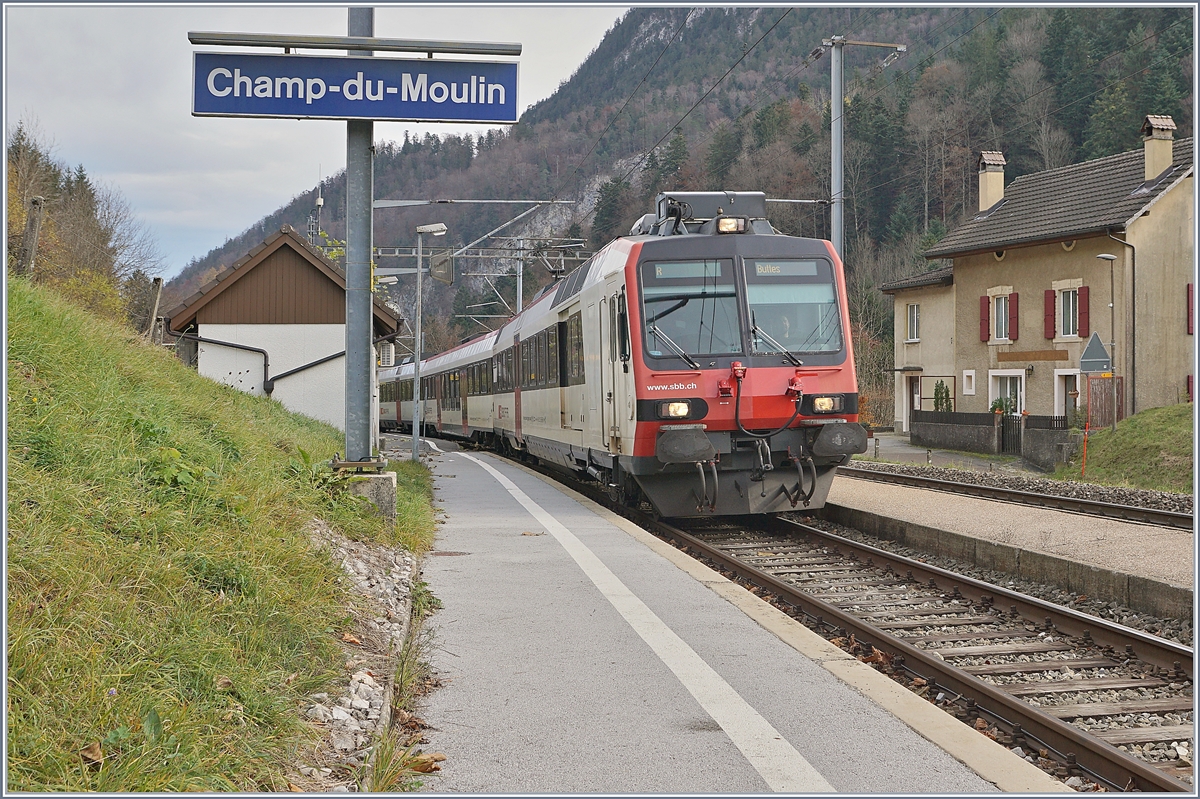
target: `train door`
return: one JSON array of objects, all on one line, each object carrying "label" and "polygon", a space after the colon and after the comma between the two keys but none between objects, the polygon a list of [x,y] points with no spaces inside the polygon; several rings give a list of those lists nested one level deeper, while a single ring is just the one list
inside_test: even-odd
[{"label": "train door", "polygon": [[565,317],[559,323],[560,381],[562,397],[562,428],[583,431],[586,415],[588,386],[584,379],[585,367],[583,324],[583,315],[579,306],[574,306],[565,313]]},{"label": "train door", "polygon": [[611,426],[613,418],[613,401],[609,338],[613,329],[609,316],[610,303],[607,297],[601,297],[597,317],[599,325],[599,334],[597,338],[598,354],[597,384],[599,396],[599,421],[598,440],[605,448],[612,452],[611,437]]},{"label": "train door", "polygon": [[610,415],[606,432],[610,451],[619,452],[623,435],[624,421],[631,418],[629,412],[632,406],[632,393],[627,374],[629,345],[625,297],[620,281],[616,280],[609,284],[607,345],[609,357],[604,365],[608,372],[609,407]]},{"label": "train door", "polygon": [[588,446],[599,446],[604,439],[604,420],[599,408],[604,404],[604,389],[600,384],[602,369],[601,353],[602,339],[600,332],[601,307],[593,303],[588,306],[587,316],[583,320],[583,373],[587,380],[588,392],[588,407],[586,432],[586,442]]},{"label": "train door", "polygon": [[459,396],[459,400],[462,428],[462,432],[465,437],[470,436],[468,413],[468,398],[474,385],[474,380],[468,380],[468,371],[474,367],[458,370],[457,392]]}]

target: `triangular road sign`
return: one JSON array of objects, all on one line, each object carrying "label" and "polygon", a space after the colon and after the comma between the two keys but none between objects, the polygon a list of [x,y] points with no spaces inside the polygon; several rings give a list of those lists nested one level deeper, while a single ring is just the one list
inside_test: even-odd
[{"label": "triangular road sign", "polygon": [[1102,372],[1111,372],[1111,361],[1110,354],[1104,346],[1097,332],[1093,332],[1090,337],[1080,359],[1080,370],[1085,373]]}]

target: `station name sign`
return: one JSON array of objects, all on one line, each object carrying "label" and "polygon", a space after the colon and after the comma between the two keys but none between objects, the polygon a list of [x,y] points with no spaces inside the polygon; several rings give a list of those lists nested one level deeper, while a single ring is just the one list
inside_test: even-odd
[{"label": "station name sign", "polygon": [[459,61],[276,54],[210,53],[194,52],[193,116],[386,120],[428,122],[467,122],[508,124],[517,122],[517,63],[502,62]]}]

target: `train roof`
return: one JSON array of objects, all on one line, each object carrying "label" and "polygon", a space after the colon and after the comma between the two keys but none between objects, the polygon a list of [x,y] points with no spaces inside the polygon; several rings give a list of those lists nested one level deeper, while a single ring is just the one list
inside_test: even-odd
[{"label": "train roof", "polygon": [[462,363],[469,363],[486,358],[490,358],[497,336],[497,332],[490,332],[422,361],[422,369],[438,370]]}]

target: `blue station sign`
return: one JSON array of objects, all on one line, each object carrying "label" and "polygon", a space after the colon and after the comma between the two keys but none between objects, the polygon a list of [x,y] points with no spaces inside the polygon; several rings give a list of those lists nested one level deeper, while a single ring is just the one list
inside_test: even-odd
[{"label": "blue station sign", "polygon": [[198,52],[194,53],[193,116],[386,120],[432,122],[516,123],[517,119],[517,63],[415,59]]}]

